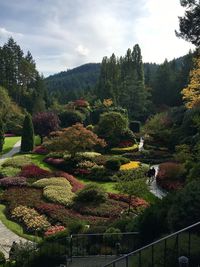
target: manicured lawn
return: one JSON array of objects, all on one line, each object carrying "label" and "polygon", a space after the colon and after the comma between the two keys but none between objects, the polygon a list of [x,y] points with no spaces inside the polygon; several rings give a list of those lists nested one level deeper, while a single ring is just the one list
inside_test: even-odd
[{"label": "manicured lawn", "polygon": [[28,154],[31,159],[31,160],[33,163],[41,168],[51,171],[55,169],[48,164],[44,162],[43,163],[43,159],[47,156],[44,155],[34,154]]},{"label": "manicured lawn", "polygon": [[0,219],[5,226],[10,230],[19,236],[20,236],[26,239],[35,242],[39,242],[43,240],[39,237],[33,235],[27,234],[25,234],[22,227],[18,224],[8,219],[7,218],[5,215],[5,205],[1,204],[0,205]]},{"label": "manicured lawn", "polygon": [[18,137],[6,137],[5,140],[3,148],[2,154],[4,154],[10,151],[13,147],[20,139],[22,137],[16,136]]}]

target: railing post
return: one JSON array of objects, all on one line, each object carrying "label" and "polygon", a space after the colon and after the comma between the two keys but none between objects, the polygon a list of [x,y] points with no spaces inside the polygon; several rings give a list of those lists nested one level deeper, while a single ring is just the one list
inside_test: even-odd
[{"label": "railing post", "polygon": [[189,236],[187,237],[189,237],[188,242],[188,257],[190,258],[191,244],[191,233],[189,230],[188,234],[189,232]]},{"label": "railing post", "polygon": [[126,257],[126,267],[128,267],[128,257]]},{"label": "railing post", "polygon": [[154,266],[154,245],[152,245],[152,267]]},{"label": "railing post", "polygon": [[166,267],[166,260],[167,256],[166,258],[167,254],[167,241],[165,238],[164,243],[164,267]]},{"label": "railing post", "polygon": [[141,258],[141,251],[139,251],[139,267],[143,266],[140,264],[142,263]]}]

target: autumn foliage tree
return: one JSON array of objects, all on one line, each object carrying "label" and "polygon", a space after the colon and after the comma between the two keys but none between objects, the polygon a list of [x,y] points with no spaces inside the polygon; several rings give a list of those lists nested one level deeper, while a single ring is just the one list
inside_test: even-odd
[{"label": "autumn foliage tree", "polygon": [[41,139],[42,144],[43,142],[43,138],[49,135],[50,133],[50,132],[58,130],[59,126],[59,119],[57,115],[55,113],[51,112],[39,112],[41,113],[37,113],[33,118],[33,121],[35,133],[39,135]]},{"label": "autumn foliage tree", "polygon": [[198,55],[196,59],[194,61],[194,68],[190,73],[190,81],[187,87],[182,90],[183,99],[187,108],[190,109],[194,107],[196,107],[200,105],[200,55]]},{"label": "autumn foliage tree", "polygon": [[106,144],[104,140],[99,138],[96,134],[89,130],[85,128],[82,124],[78,123],[77,124],[57,132],[51,134],[53,135],[52,139],[51,137],[46,140],[44,144],[50,152],[51,151],[68,151],[71,155],[73,158],[77,152],[87,151],[98,145],[105,148]]}]

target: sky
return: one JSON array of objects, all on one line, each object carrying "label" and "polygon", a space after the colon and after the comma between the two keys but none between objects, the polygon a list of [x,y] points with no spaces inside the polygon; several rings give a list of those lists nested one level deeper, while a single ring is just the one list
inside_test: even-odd
[{"label": "sky", "polygon": [[194,47],[189,43],[175,36],[175,29],[178,29],[178,16],[184,15],[184,10],[180,5],[179,0],[5,0],[0,0],[0,47],[4,44],[11,35],[25,52],[30,51],[35,59],[39,72],[45,76],[67,70],[86,63],[93,62],[100,62],[104,56],[109,56],[114,52],[116,56],[120,56],[125,55],[127,49],[132,47],[137,43],[140,45],[144,62],[149,62],[162,63],[166,58],[169,60],[182,56]]}]

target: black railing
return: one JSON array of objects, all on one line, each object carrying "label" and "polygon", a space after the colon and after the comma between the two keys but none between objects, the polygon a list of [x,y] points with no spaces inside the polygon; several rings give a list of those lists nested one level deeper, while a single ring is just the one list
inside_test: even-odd
[{"label": "black railing", "polygon": [[101,234],[103,233],[95,234],[82,234],[72,235],[71,238],[71,257],[76,257],[80,256],[81,257],[99,255],[113,255],[126,254],[130,252],[139,247],[138,233],[136,232],[128,232],[126,233],[119,233],[105,234],[107,233]]},{"label": "black railing", "polygon": [[181,230],[167,236],[161,239],[125,255],[103,266],[105,267],[175,267],[179,266],[178,259],[181,256],[186,256],[189,260],[189,267],[193,267],[200,266],[200,221],[194,224]]}]

